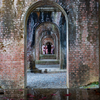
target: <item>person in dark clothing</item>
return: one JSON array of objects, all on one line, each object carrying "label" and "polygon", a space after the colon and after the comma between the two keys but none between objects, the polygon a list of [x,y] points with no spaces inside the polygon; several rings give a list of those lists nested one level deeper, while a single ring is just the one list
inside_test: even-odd
[{"label": "person in dark clothing", "polygon": [[51,47],[50,42],[47,47],[48,49],[48,54],[51,54]]}]

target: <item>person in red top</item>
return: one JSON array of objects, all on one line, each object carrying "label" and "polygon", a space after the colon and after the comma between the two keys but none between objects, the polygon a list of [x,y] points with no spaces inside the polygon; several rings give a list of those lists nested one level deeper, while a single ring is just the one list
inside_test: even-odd
[{"label": "person in red top", "polygon": [[47,45],[45,46],[46,54],[48,54],[48,50]]}]

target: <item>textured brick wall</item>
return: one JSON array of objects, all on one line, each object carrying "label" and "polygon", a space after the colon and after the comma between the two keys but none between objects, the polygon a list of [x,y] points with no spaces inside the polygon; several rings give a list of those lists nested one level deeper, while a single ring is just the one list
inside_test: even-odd
[{"label": "textured brick wall", "polygon": [[[99,36],[98,23],[98,10],[99,0],[55,0],[57,3],[61,5],[64,9],[69,11],[68,15],[69,27],[69,45],[70,49],[69,54],[69,67],[70,67],[69,71],[70,71],[69,75],[70,81],[70,87],[76,87],[78,86],[87,84],[94,81],[98,81],[99,77],[99,39],[98,34]],[[24,86],[24,16],[27,10],[31,4],[39,0],[0,0],[0,86],[3,88],[23,88]],[[59,25],[58,20],[57,21],[55,17],[55,21],[57,22],[57,25]]]},{"label": "textured brick wall", "polygon": [[[23,37],[24,35],[22,30],[21,23],[20,19],[22,11],[21,11],[23,8],[23,3],[25,2],[17,2],[16,7],[16,11],[14,10],[15,6],[13,0],[1,0],[0,11],[0,86],[3,88],[23,88],[24,86],[24,37]],[[17,7],[20,6],[20,9]]]},{"label": "textured brick wall", "polygon": [[[77,9],[76,16],[76,34],[76,38],[74,42],[71,42],[70,43],[69,62],[70,72],[70,86],[75,87],[82,85],[85,85],[95,81],[98,81],[99,77],[99,38],[98,21],[98,2],[93,0],[83,1],[80,0],[80,2],[76,2],[76,11]],[[71,39],[69,40],[71,41]]]}]

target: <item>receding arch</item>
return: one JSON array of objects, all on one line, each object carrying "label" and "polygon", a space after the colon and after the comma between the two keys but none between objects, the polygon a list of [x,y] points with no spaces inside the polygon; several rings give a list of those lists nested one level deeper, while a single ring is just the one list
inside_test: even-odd
[{"label": "receding arch", "polygon": [[53,1],[51,1],[47,0],[49,1],[45,0],[47,1],[43,0],[41,1],[39,1],[31,5],[26,12],[25,16],[24,17],[24,65],[25,79],[24,78],[25,81],[24,82],[25,86],[24,84],[25,88],[27,86],[26,82],[27,84],[26,80],[27,80],[26,70],[27,62],[26,63],[27,59],[26,60],[27,54],[26,56],[27,52],[27,21],[29,16],[32,11],[38,7],[45,5],[52,6],[57,8],[62,12],[65,17],[66,23],[66,40],[67,44],[66,42],[67,48],[67,52],[66,50],[67,58],[66,60],[67,64],[66,68],[67,70],[67,85],[66,83],[68,89],[69,87],[69,61],[68,57],[69,59],[68,52],[69,49],[68,44],[68,18],[66,13],[62,7],[60,5]]},{"label": "receding arch", "polygon": [[[54,39],[51,37],[44,37],[46,36],[42,37],[40,43],[41,41],[40,49],[44,43],[45,46],[47,43],[48,42],[52,43],[54,46],[55,47]],[[42,51],[39,52],[42,54]]]},{"label": "receding arch", "polygon": [[[59,29],[56,24],[52,23],[53,22],[47,23],[49,22],[43,22],[45,23],[41,23],[36,29],[35,32],[36,36],[35,34],[35,39],[36,47],[35,47],[36,50],[34,51],[38,52],[36,54],[36,61],[38,59],[39,61],[39,50],[37,49],[36,48],[39,48],[39,44],[40,44],[38,41],[40,36],[42,39],[42,34],[44,37],[47,33],[46,33],[48,30],[48,25],[51,29],[52,27],[52,35],[50,36],[54,37],[56,42],[55,41],[56,45],[55,43],[56,47],[59,47],[57,48],[56,49],[56,58],[59,59],[60,59],[60,64],[61,66],[61,61],[60,57],[61,59],[61,55],[59,56],[61,49],[60,51],[61,47],[60,49],[61,46],[60,41],[60,33]],[[43,35],[42,33],[43,33],[45,34]]]}]

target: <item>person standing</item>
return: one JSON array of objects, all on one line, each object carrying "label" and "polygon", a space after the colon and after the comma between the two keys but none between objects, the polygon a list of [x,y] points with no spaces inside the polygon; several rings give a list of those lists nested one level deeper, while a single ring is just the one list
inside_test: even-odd
[{"label": "person standing", "polygon": [[51,54],[54,54],[54,47],[55,46],[51,45]]},{"label": "person standing", "polygon": [[48,50],[47,45],[45,46],[46,54],[48,54]]},{"label": "person standing", "polygon": [[48,54],[51,54],[51,46],[49,41],[48,48]]},{"label": "person standing", "polygon": [[45,54],[45,45],[43,43],[42,48],[42,53]]}]

